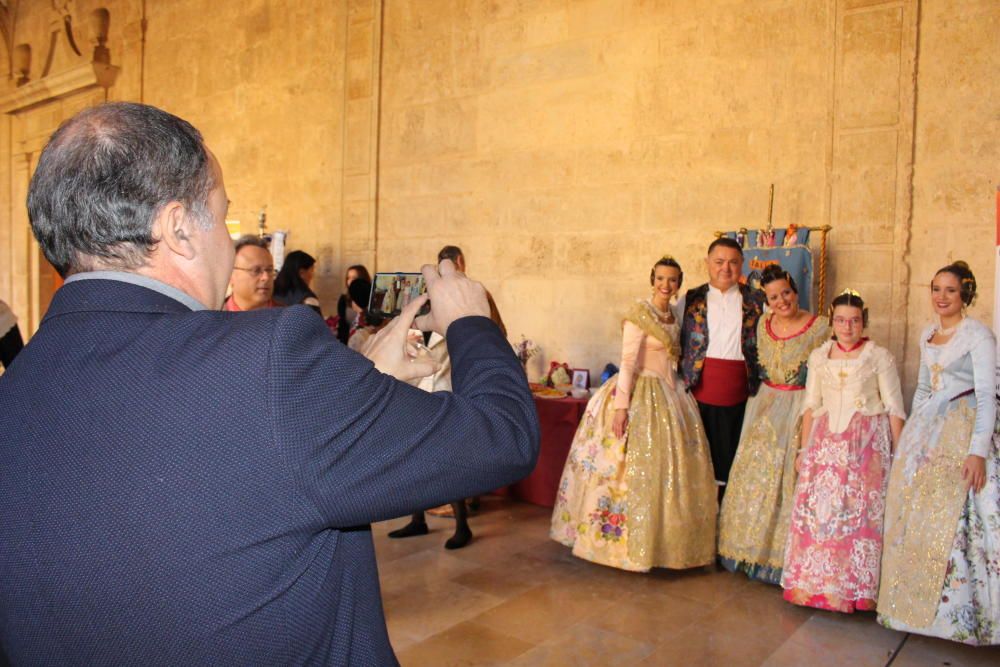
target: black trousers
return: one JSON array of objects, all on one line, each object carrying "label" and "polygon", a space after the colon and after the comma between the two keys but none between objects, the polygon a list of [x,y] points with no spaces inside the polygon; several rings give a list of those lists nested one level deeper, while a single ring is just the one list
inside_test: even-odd
[{"label": "black trousers", "polygon": [[746,402],[731,406],[716,406],[697,402],[709,445],[716,481],[727,482],[731,468],[739,443],[745,410]]}]

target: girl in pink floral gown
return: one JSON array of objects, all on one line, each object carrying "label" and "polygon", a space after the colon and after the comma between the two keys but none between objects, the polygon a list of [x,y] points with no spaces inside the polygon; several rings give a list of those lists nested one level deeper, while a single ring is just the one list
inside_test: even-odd
[{"label": "girl in pink floral gown", "polygon": [[878,593],[885,497],[892,451],[905,419],[897,369],[891,353],[862,336],[868,313],[858,293],[848,290],[833,300],[831,322],[836,338],[811,353],[802,424],[802,444],[796,466],[799,471],[782,579],[785,599],[796,604],[846,613],[874,609]]}]

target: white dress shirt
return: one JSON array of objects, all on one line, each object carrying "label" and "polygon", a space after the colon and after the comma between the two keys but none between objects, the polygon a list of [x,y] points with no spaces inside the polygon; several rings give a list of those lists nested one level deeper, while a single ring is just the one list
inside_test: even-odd
[{"label": "white dress shirt", "polygon": [[724,292],[710,284],[706,299],[708,335],[708,345],[705,357],[726,360],[744,360],[742,349],[743,301],[738,283]]}]

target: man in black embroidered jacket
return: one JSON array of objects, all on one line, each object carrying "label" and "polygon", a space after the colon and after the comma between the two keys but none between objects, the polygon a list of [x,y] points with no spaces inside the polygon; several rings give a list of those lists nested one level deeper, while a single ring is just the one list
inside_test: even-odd
[{"label": "man in black embroidered jacket", "polygon": [[760,382],[757,370],[757,352],[756,329],[765,301],[763,293],[739,283],[743,262],[742,249],[736,241],[724,237],[715,240],[709,247],[707,261],[710,282],[688,291],[681,306],[683,315],[681,331],[682,358],[680,363],[682,378],[698,403],[710,448],[721,500],[738,445],[748,396],[755,394]]}]

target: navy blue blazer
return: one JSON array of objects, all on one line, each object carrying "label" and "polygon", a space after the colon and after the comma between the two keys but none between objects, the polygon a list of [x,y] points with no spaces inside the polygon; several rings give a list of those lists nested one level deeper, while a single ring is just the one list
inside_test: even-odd
[{"label": "navy blue blazer", "polygon": [[106,279],[68,283],[58,291],[40,328],[0,382],[0,642],[11,663],[39,665],[396,665],[387,635],[369,523],[494,489],[523,477],[533,468],[538,452],[538,420],[522,369],[495,324],[483,316],[460,319],[448,331],[454,393],[426,393],[378,372],[369,361],[338,343],[314,312],[302,306],[242,313],[191,311],[177,301],[146,288]]}]

